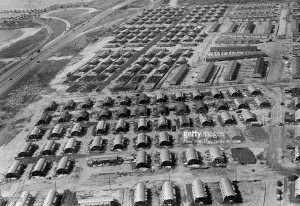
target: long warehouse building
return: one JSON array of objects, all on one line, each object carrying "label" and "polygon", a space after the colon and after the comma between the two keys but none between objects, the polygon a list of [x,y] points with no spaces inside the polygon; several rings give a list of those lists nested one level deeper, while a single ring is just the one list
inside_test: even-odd
[{"label": "long warehouse building", "polygon": [[188,65],[186,64],[182,64],[184,65],[179,66],[177,69],[176,73],[169,82],[170,85],[178,85],[181,81],[183,77],[188,71]]},{"label": "long warehouse building", "polygon": [[241,54],[237,54],[223,55],[219,55],[207,56],[206,59],[207,62],[224,61],[236,60],[238,59],[255,58],[265,56],[266,56],[265,53],[261,52],[262,51],[257,51],[257,52]]},{"label": "long warehouse building", "polygon": [[197,77],[197,83],[204,83],[206,82],[214,67],[214,63],[212,62],[211,62],[207,64],[200,72]]},{"label": "long warehouse building", "polygon": [[231,81],[233,80],[236,73],[237,68],[238,64],[237,60],[232,60],[234,61],[229,62],[229,64],[228,64],[224,79],[226,81]]},{"label": "long warehouse building", "polygon": [[239,52],[254,51],[258,51],[258,50],[257,46],[242,46],[228,45],[228,46],[212,47],[210,49],[211,52]]},{"label": "long warehouse building", "polygon": [[265,62],[263,57],[258,57],[256,61],[252,77],[255,78],[261,78],[263,74]]}]

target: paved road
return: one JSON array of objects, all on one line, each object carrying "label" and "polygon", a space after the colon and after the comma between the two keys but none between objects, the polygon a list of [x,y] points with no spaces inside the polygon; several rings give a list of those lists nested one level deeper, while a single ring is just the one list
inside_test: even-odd
[{"label": "paved road", "polygon": [[29,71],[33,69],[41,62],[45,60],[54,53],[58,51],[69,42],[73,40],[77,36],[81,33],[88,29],[93,25],[110,14],[114,12],[114,11],[123,7],[130,3],[134,2],[136,0],[128,0],[123,2],[91,18],[91,19],[84,23],[67,32],[61,37],[55,41],[48,45],[39,53],[34,54],[32,58],[28,57],[23,60],[18,64],[11,69],[0,77],[0,97],[2,97],[9,92],[9,90],[19,82]]},{"label": "paved road", "polygon": [[47,29],[47,35],[42,42],[41,42],[35,47],[23,55],[22,55],[23,57],[17,58],[16,58],[8,64],[4,66],[4,67],[0,69],[0,74],[6,70],[14,65],[24,57],[25,57],[26,57],[35,52],[45,44],[48,40],[53,32],[50,26],[47,25],[42,22],[38,21],[37,20],[33,18],[34,19],[32,20],[41,25]]}]

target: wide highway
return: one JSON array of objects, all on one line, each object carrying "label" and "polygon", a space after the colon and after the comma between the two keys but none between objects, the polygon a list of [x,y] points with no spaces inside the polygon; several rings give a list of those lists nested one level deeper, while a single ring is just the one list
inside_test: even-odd
[{"label": "wide highway", "polygon": [[115,11],[116,10],[121,8],[137,0],[128,0],[115,6],[98,14],[87,21],[79,25],[73,29],[68,31],[64,35],[52,42],[42,49],[40,53],[36,53],[32,55],[27,57],[15,66],[1,76],[0,77],[0,97],[2,97],[14,86],[21,81],[24,76],[31,70],[35,68],[39,63],[47,59],[53,54],[58,51],[69,42],[76,38],[79,34],[83,32],[99,21]]}]

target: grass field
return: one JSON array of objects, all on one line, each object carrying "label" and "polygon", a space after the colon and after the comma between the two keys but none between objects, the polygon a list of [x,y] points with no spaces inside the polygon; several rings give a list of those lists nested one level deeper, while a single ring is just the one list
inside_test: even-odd
[{"label": "grass field", "polygon": [[140,1],[136,1],[128,5],[128,8],[140,8],[145,6],[151,1],[149,0],[138,0]]},{"label": "grass field", "polygon": [[11,46],[4,49],[2,51],[0,54],[0,58],[10,58],[19,57],[26,53],[38,45],[47,35],[47,30],[44,28],[43,28],[34,35],[26,38],[17,42]]},{"label": "grass field", "polygon": [[73,16],[82,14],[88,12],[88,9],[77,9],[73,8],[75,9],[71,9],[60,11],[55,12],[50,14],[50,16],[59,17]]},{"label": "grass field", "polygon": [[46,24],[52,28],[53,32],[47,42],[49,42],[56,38],[57,37],[61,34],[62,34],[63,30],[64,32],[66,27],[65,23],[59,20],[52,19],[48,19],[44,20],[38,19],[38,21],[40,21]]},{"label": "grass field", "polygon": [[83,35],[81,36],[69,43],[65,46],[58,52],[60,54],[57,56],[65,56],[74,55],[78,53],[85,47],[88,45],[87,39],[85,35]]}]

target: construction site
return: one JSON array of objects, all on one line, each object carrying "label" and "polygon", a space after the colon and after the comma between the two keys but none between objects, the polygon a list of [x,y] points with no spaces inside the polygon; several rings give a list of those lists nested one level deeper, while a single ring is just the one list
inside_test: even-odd
[{"label": "construction site", "polygon": [[[0,205],[19,206],[94,206],[98,205],[151,206],[170,205],[174,206],[219,205],[267,206],[282,205],[300,205],[299,151],[300,131],[300,75],[300,33],[299,26],[300,6],[297,2],[243,3],[219,3],[191,5],[183,1],[155,1],[150,1],[135,15],[128,17],[123,23],[112,27],[106,36],[87,46],[51,80],[49,93],[43,93],[38,100],[25,107],[18,115],[23,118],[30,117],[18,134],[7,143],[0,147],[1,164],[0,169]],[[62,58],[58,52],[51,57]]]}]

